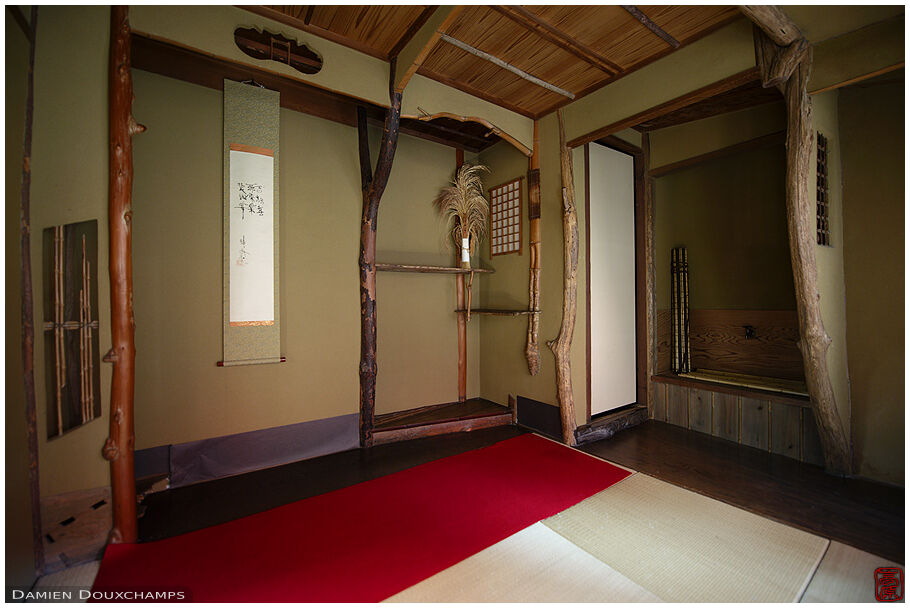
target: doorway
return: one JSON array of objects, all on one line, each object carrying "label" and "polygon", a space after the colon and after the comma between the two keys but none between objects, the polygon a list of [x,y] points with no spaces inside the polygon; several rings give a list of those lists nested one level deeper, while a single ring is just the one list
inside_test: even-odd
[{"label": "doorway", "polygon": [[590,417],[636,403],[637,399],[636,212],[635,204],[636,182],[635,157],[631,154],[597,142],[586,146],[586,225],[588,273],[588,398]]}]

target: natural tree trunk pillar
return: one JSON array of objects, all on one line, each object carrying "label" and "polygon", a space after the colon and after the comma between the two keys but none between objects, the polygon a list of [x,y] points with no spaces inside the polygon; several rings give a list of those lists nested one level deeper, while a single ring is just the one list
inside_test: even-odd
[{"label": "natural tree trunk pillar", "polygon": [[358,127],[363,203],[359,264],[361,311],[361,354],[359,370],[360,380],[360,434],[361,446],[368,447],[372,445],[375,404],[375,389],[377,369],[376,352],[376,277],[375,256],[378,207],[389,177],[398,141],[402,93],[394,91],[395,59],[390,64],[390,108],[387,115],[375,173],[370,177],[370,156],[365,111],[358,107]]},{"label": "natural tree trunk pillar", "polygon": [[540,212],[540,186],[538,121],[535,120],[533,128],[533,150],[529,160],[528,184],[529,216],[529,308],[528,329],[526,347],[526,356],[529,373],[533,376],[539,372],[540,360],[538,340],[540,314],[539,293],[541,243]]},{"label": "natural tree trunk pillar", "polygon": [[131,193],[133,177],[132,136],[144,130],[132,117],[133,94],[130,65],[130,31],[127,6],[113,6],[111,10],[109,117],[110,126],[109,215],[111,318],[112,348],[105,358],[113,363],[110,422],[110,434],[103,448],[103,456],[111,462],[113,525],[110,535],[110,542],[133,543],[137,541],[136,493],[134,469],[134,404],[135,326],[132,303],[131,220]]},{"label": "natural tree trunk pillar", "polygon": [[571,347],[573,339],[576,316],[578,249],[578,230],[572,161],[566,141],[561,110],[556,110],[559,128],[563,208],[564,246],[564,281],[563,310],[561,328],[557,339],[547,342],[556,359],[557,387],[562,427],[563,442],[567,445],[575,445],[576,417],[571,372]]},{"label": "natural tree trunk pillar", "polygon": [[807,91],[810,60],[800,62],[784,87],[788,111],[787,146],[787,203],[788,229],[800,332],[799,348],[802,354],[808,390],[825,457],[826,469],[834,474],[849,474],[852,468],[849,447],[838,410],[825,356],[832,341],[824,327],[819,302],[817,267],[815,258],[816,234],[814,223],[814,205],[809,198],[808,179],[815,173],[810,170],[810,157],[813,140],[811,121],[811,106]]},{"label": "natural tree trunk pillar", "polygon": [[776,86],[784,94],[788,117],[786,145],[787,149],[786,198],[789,241],[800,333],[799,347],[802,355],[807,386],[828,472],[843,475],[852,473],[851,450],[837,407],[826,358],[831,339],[824,327],[819,301],[817,268],[815,255],[816,239],[814,204],[809,197],[810,162],[813,137],[808,83],[812,60],[811,49],[798,28],[780,8],[773,6],[746,6],[741,9],[758,27],[755,32],[756,54],[764,87]]}]

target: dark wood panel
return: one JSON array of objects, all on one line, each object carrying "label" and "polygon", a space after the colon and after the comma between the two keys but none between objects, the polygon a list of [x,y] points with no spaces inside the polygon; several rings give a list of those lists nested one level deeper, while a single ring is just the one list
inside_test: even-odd
[{"label": "dark wood panel", "polygon": [[739,423],[740,419],[739,404],[739,397],[735,395],[720,393],[714,393],[714,401],[712,435],[732,441],[739,441]]},{"label": "dark wood panel", "polygon": [[559,407],[523,397],[519,395],[516,400],[517,406],[517,424],[521,427],[533,430],[556,440],[561,440],[562,434],[562,428]]},{"label": "dark wood panel", "polygon": [[[635,128],[640,131],[647,131],[664,128],[740,110],[759,105],[776,102],[783,106],[783,99],[779,91],[775,87],[763,88],[760,81],[753,81],[742,86],[670,113],[639,124]],[[782,106],[781,113],[785,112]]]},{"label": "dark wood panel", "polygon": [[607,440],[584,445],[581,450],[674,484],[761,515],[858,548],[900,563],[904,563],[904,488],[887,486],[863,480],[841,478],[825,474],[822,468],[655,421],[649,421]]},{"label": "dark wood panel", "polygon": [[807,463],[824,466],[824,456],[814,416],[811,410],[804,410],[802,416],[801,439],[801,460]]},{"label": "dark wood panel", "polygon": [[676,385],[667,385],[667,422],[684,427],[688,427],[688,406],[689,390],[687,387]]},{"label": "dark wood panel", "polygon": [[[799,337],[798,319],[795,311],[704,310],[694,308],[690,313],[690,337],[692,352],[692,364],[695,369],[709,369],[777,378],[800,380],[804,379],[802,358],[797,345]],[[754,327],[754,337],[746,338],[746,326]]]},{"label": "dark wood panel", "polygon": [[690,396],[689,409],[689,428],[692,430],[709,434],[712,434],[712,416],[713,396],[712,392],[699,389],[692,389]]},{"label": "dark wood panel", "polygon": [[654,414],[653,416],[655,420],[666,421],[667,417],[667,384],[652,381],[654,396]]},{"label": "dark wood panel", "polygon": [[781,403],[771,402],[771,427],[770,448],[772,452],[796,459],[800,459],[800,426],[801,408]]},{"label": "dark wood panel", "polygon": [[741,401],[741,444],[765,450],[769,448],[769,401],[743,397]]}]

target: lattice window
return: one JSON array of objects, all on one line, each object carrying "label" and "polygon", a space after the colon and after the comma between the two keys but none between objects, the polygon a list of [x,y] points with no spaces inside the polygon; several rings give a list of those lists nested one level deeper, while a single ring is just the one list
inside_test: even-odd
[{"label": "lattice window", "polygon": [[831,247],[829,219],[828,167],[828,139],[818,131],[817,136],[817,244]]},{"label": "lattice window", "polygon": [[491,210],[490,217],[491,222],[490,237],[491,256],[515,253],[521,253],[522,245],[521,205],[522,193],[522,178],[520,177],[489,190]]}]

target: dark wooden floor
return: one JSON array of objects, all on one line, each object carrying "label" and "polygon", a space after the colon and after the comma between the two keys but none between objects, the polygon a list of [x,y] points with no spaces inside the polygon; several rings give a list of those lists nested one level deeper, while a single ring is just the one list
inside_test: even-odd
[{"label": "dark wooden floor", "polygon": [[161,539],[218,524],[396,472],[434,460],[480,448],[525,433],[512,425],[425,438],[338,453],[244,474],[150,494],[143,500],[144,514],[139,520],[139,539],[143,542]]},{"label": "dark wooden floor", "polygon": [[464,402],[429,406],[393,413],[376,415],[375,430],[389,430],[445,422],[510,413],[509,409],[487,400],[475,397]]},{"label": "dark wooden floor", "polygon": [[580,446],[584,451],[673,484],[903,564],[905,552],[904,489],[863,480],[839,478],[825,474],[822,468],[661,422],[649,421],[607,439]]}]

